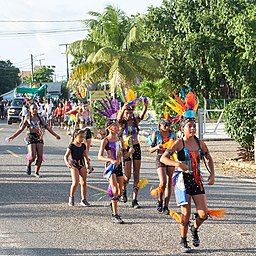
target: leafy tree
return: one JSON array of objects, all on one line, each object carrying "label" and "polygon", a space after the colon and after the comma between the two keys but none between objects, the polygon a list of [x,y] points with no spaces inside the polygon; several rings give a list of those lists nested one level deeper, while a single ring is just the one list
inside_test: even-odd
[{"label": "leafy tree", "polygon": [[11,90],[21,83],[21,81],[19,77],[20,70],[14,66],[13,65],[9,60],[5,61],[0,60],[0,94],[2,94]]},{"label": "leafy tree", "polygon": [[160,42],[168,49],[168,53],[160,59],[162,66],[165,67],[164,76],[168,78],[172,84],[182,85],[189,84],[206,99],[212,98],[221,97],[220,83],[227,89],[227,96],[232,97],[239,97],[242,87],[250,84],[252,85],[256,83],[256,64],[255,60],[256,44],[256,1],[238,0],[209,0],[205,1],[199,0],[190,1],[186,0],[176,0],[168,1],[164,0],[161,7],[151,7],[146,15],[144,25],[145,36],[147,40],[152,40]]},{"label": "leafy tree", "polygon": [[[55,67],[53,66],[42,66],[39,70],[34,72],[33,79],[36,82],[40,83],[53,82],[53,78],[54,72],[55,72],[53,68]],[[32,77],[31,80],[32,82]]]},{"label": "leafy tree", "polygon": [[256,98],[250,98],[248,99],[239,99],[235,100],[229,104],[227,106],[224,111],[224,116],[225,128],[228,134],[238,142],[242,147],[239,152],[239,158],[246,160],[251,160],[253,157],[253,149],[255,145],[253,147],[254,134],[256,131]]},{"label": "leafy tree", "polygon": [[140,28],[136,23],[136,19],[128,18],[122,10],[113,7],[109,5],[104,10],[102,14],[94,12],[90,12],[92,19],[86,20],[85,24],[88,29],[88,37],[83,40],[76,41],[71,44],[69,50],[75,59],[75,63],[80,65],[74,66],[72,73],[70,77],[69,86],[72,87],[76,86],[85,87],[90,84],[105,81],[110,81],[110,90],[114,92],[120,87],[128,88],[132,85],[144,79],[154,79],[159,77],[159,63],[153,56],[152,52],[159,51],[161,48],[159,43],[154,42],[142,41]]}]

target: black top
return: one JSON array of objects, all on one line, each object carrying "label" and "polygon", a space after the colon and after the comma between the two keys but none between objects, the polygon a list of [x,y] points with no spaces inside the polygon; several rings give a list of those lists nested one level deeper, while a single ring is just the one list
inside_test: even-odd
[{"label": "black top", "polygon": [[79,147],[78,147],[71,143],[68,147],[71,151],[71,156],[73,160],[83,160],[84,158],[84,153],[86,149],[86,146],[83,142],[82,145]]}]

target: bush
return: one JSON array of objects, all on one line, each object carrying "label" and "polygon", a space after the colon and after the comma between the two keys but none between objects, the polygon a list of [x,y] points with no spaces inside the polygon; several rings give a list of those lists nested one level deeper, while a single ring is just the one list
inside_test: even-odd
[{"label": "bush", "polygon": [[253,151],[254,134],[256,131],[256,120],[255,122],[256,114],[256,99],[252,98],[247,99],[243,99],[235,100],[229,104],[227,106],[224,110],[224,115],[225,129],[229,135],[237,141],[246,151],[251,152]]}]

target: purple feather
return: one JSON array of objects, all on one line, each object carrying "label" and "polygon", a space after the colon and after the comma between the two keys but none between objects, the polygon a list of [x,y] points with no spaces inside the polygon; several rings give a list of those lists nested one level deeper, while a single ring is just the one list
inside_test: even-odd
[{"label": "purple feather", "polygon": [[107,192],[110,198],[114,197],[113,196],[113,193],[111,185],[109,183],[108,189],[107,187]]}]

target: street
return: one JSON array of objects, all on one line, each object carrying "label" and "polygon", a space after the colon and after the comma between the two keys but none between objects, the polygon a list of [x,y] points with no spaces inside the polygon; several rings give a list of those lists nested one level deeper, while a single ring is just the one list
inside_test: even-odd
[{"label": "street", "polygon": [[[119,210],[125,225],[112,224],[108,197],[106,190],[108,185],[107,180],[103,178],[103,163],[96,160],[99,147],[99,141],[94,141],[90,151],[91,163],[95,170],[92,174],[88,175],[87,185],[88,184],[87,198],[92,207],[79,207],[80,198],[80,186],[77,191],[75,198],[75,207],[68,207],[68,199],[71,180],[68,168],[64,164],[63,156],[70,141],[64,130],[55,128],[56,132],[61,136],[61,140],[57,140],[46,131],[44,152],[45,158],[41,170],[42,178],[26,175],[26,147],[24,141],[25,131],[13,141],[9,143],[4,139],[9,136],[18,128],[17,123],[9,126],[1,120],[0,127],[0,255],[117,255],[121,256],[130,255],[181,255],[179,248],[179,225],[169,216],[159,214],[156,210],[156,199],[150,198],[149,192],[150,186],[158,187],[158,179],[155,167],[155,154],[150,155],[146,152],[146,145],[142,145],[142,161],[141,178],[148,178],[149,184],[139,192],[139,202],[142,208],[138,209],[131,208],[132,183],[128,185],[129,199],[126,204],[119,203]],[[255,233],[256,225],[256,183],[246,179],[240,179],[236,177],[217,175],[215,186],[205,185],[209,209],[224,209],[229,212],[223,219],[209,219],[201,226],[199,234],[202,244],[197,248],[193,247],[190,236],[188,236],[189,244],[193,249],[191,255],[255,255],[256,251]],[[174,195],[172,194],[170,207],[180,213],[180,209],[176,206]],[[206,180],[208,174],[204,171]]]}]

